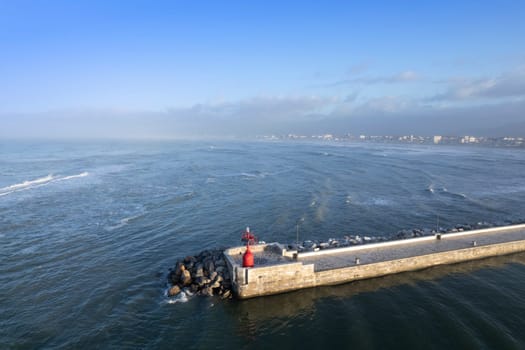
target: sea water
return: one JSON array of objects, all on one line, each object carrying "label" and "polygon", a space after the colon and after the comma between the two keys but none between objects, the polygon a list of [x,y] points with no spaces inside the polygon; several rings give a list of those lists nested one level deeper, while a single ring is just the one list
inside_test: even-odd
[{"label": "sea water", "polygon": [[166,296],[166,275],[177,259],[210,248],[238,245],[246,225],[262,240],[295,243],[298,225],[300,240],[325,240],[346,235],[392,236],[402,229],[446,227],[483,222],[503,224],[525,218],[525,154],[523,150],[469,147],[335,143],[198,141],[186,142],[40,142],[4,141],[0,143],[0,348],[30,348],[309,348],[525,348],[525,254],[519,254],[330,287],[312,289],[245,301],[227,300],[183,294],[171,299]]}]

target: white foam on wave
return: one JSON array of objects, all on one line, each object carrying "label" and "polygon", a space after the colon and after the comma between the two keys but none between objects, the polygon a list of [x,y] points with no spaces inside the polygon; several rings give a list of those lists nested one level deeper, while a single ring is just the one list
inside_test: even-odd
[{"label": "white foam on wave", "polygon": [[[168,297],[165,301],[165,303],[170,304],[183,303],[188,302],[193,295],[189,290],[185,289],[184,288],[181,292],[174,297]],[[164,294],[167,296],[167,289]]]},{"label": "white foam on wave", "polygon": [[464,199],[468,198],[466,194],[458,192],[453,192],[449,191],[446,187],[442,187],[434,188],[432,184],[426,189],[432,194],[436,194],[443,195],[451,197],[459,197]]},{"label": "white foam on wave", "polygon": [[391,206],[395,203],[391,200],[386,198],[372,198],[364,202],[368,205],[377,206]]},{"label": "white foam on wave", "polygon": [[53,183],[61,181],[69,180],[88,176],[90,174],[87,172],[83,172],[75,175],[61,176],[55,176],[51,174],[44,177],[38,178],[34,180],[29,180],[19,183],[11,185],[6,187],[0,188],[0,197],[13,193],[37,188]]},{"label": "white foam on wave", "polygon": [[465,199],[467,198],[467,195],[463,193],[457,192],[444,191],[447,193],[451,196],[455,197],[459,197]]},{"label": "white foam on wave", "polygon": [[40,184],[48,182],[54,179],[53,174],[52,176],[51,174],[44,177],[38,178],[34,180],[28,180],[21,183],[16,184],[1,188],[0,187],[0,192],[14,191],[20,189],[29,187],[38,184]]},{"label": "white foam on wave", "polygon": [[109,232],[122,227],[126,225],[132,220],[136,219],[143,215],[143,213],[139,213],[141,214],[133,215],[135,216],[126,217],[120,220],[118,224],[112,226],[108,226],[104,227],[105,230]]},{"label": "white foam on wave", "polygon": [[33,245],[33,246],[28,247],[23,249],[19,251],[20,253],[21,254],[26,255],[35,253],[37,251],[37,247]]},{"label": "white foam on wave", "polygon": [[257,171],[253,173],[245,172],[243,172],[239,175],[242,177],[246,180],[261,179],[263,179],[269,176],[271,176],[275,175],[274,173],[262,172]]},{"label": "white foam on wave", "polygon": [[229,173],[221,174],[209,174],[209,178],[213,179],[218,178],[228,178],[232,177],[237,178],[241,178],[245,180],[263,179],[269,177],[279,175],[293,171],[295,169],[289,168],[291,169],[282,169],[278,171],[273,172],[261,171],[256,170],[252,172]]},{"label": "white foam on wave", "polygon": [[60,181],[69,180],[71,179],[85,177],[89,175],[89,173],[87,172],[82,172],[82,173],[75,175],[66,176],[61,178],[57,178],[56,181]]},{"label": "white foam on wave", "polygon": [[249,178],[253,179],[254,178],[265,177],[265,175],[261,173],[260,174],[248,173],[244,172],[240,174],[242,175],[240,176],[246,177],[244,178]]}]

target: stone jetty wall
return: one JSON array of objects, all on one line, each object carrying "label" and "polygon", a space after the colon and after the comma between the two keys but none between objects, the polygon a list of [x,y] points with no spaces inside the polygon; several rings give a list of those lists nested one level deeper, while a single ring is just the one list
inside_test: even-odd
[{"label": "stone jetty wall", "polygon": [[356,280],[378,277],[403,272],[423,269],[434,266],[457,263],[467,261],[515,253],[525,251],[525,241],[519,241],[515,242],[503,243],[493,245],[474,247],[457,250],[412,257],[369,264],[316,272],[315,284],[311,286],[331,285],[344,283]]},{"label": "stone jetty wall", "polygon": [[[398,259],[331,269],[316,272],[314,264],[306,264],[298,260],[290,259],[290,262],[251,268],[244,268],[235,262],[231,257],[232,252],[239,253],[244,251],[242,247],[225,250],[225,256],[232,278],[231,283],[234,293],[241,299],[281,293],[294,290],[325,285],[332,285],[408,271],[418,270],[439,265],[450,264],[525,251],[525,240],[485,245],[421,255]],[[524,229],[525,225],[515,225],[517,226],[485,230],[480,230],[476,232],[453,234],[454,235],[472,235],[479,233],[497,232],[512,229]],[[393,245],[416,243],[411,240],[404,240],[378,244],[382,247]],[[433,239],[441,239],[436,237],[420,237],[418,241]],[[319,254],[332,254],[327,250],[326,252],[315,252]],[[281,254],[286,255],[290,253],[283,249]],[[346,248],[333,249],[334,253],[341,250]],[[258,249],[264,250],[265,246],[259,246]],[[370,244],[373,249],[376,244]]]}]

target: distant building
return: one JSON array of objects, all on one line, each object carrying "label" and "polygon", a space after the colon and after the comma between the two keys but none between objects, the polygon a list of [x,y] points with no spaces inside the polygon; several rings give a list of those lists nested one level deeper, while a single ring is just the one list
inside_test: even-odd
[{"label": "distant building", "polygon": [[264,136],[257,136],[257,138],[262,138],[270,140],[285,139],[291,140],[308,139],[334,142],[357,141],[363,142],[386,143],[403,143],[426,144],[453,145],[458,144],[491,146],[498,147],[516,147],[525,148],[525,138],[516,136],[496,137],[490,137],[482,136],[478,137],[466,135],[467,136],[445,136],[437,135],[433,136],[405,135],[400,136],[384,135],[365,135],[363,134],[355,136],[349,133],[342,136],[335,134],[323,134],[307,136],[290,133],[289,134],[278,136],[274,135]]}]

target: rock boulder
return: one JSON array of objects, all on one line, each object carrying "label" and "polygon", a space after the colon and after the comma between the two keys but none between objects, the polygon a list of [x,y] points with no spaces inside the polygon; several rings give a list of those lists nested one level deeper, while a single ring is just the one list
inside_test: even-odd
[{"label": "rock boulder", "polygon": [[185,268],[182,272],[180,279],[180,281],[183,286],[187,286],[191,284],[192,282],[192,280],[190,272],[187,270]]},{"label": "rock boulder", "polygon": [[168,292],[168,296],[173,297],[171,296],[175,296],[179,294],[181,290],[179,286],[175,285],[171,287]]}]

